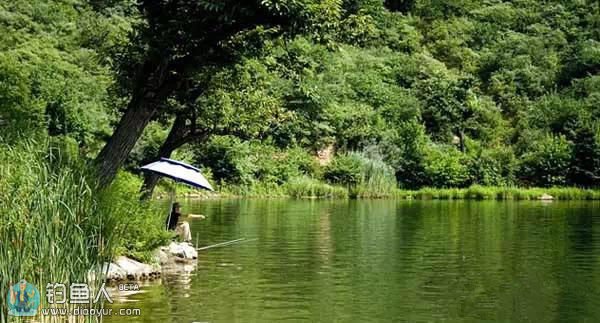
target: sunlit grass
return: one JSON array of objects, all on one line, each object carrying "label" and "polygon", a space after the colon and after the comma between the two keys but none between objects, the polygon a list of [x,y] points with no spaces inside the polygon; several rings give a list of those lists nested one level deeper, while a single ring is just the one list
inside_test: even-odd
[{"label": "sunlit grass", "polygon": [[490,187],[475,185],[468,188],[425,188],[418,190],[397,190],[392,194],[395,198],[406,199],[421,199],[425,200],[430,199],[459,199],[482,200],[536,200],[541,199],[544,194],[546,194],[557,200],[600,200],[600,190],[596,189],[587,189],[572,187],[531,188],[511,187]]},{"label": "sunlit grass", "polygon": [[[117,247],[123,244],[129,219],[143,216],[137,198],[125,197],[113,187],[100,193],[95,190],[85,164],[72,156],[64,156],[60,151],[51,149],[48,143],[27,142],[13,146],[0,144],[0,229],[2,240],[0,247],[0,283],[3,288],[0,294],[0,322],[7,322],[6,305],[6,288],[22,279],[34,283],[43,295],[47,283],[88,283],[95,286],[103,280],[102,264],[112,258]],[[43,296],[41,306],[47,306]],[[50,317],[41,317],[45,321],[50,321]]]},{"label": "sunlit grass", "polygon": [[348,190],[343,187],[326,184],[311,178],[303,177],[293,179],[284,185],[286,195],[296,198],[331,198],[342,199],[348,197]]}]

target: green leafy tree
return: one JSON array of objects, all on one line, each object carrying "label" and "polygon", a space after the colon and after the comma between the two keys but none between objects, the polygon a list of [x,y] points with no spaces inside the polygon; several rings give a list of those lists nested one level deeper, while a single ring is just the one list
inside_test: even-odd
[{"label": "green leafy tree", "polygon": [[455,148],[450,146],[440,145],[431,145],[426,147],[424,161],[423,160],[425,174],[429,182],[428,184],[435,187],[464,187],[471,184],[471,180],[469,170],[469,165],[467,156]]},{"label": "green leafy tree", "polygon": [[536,186],[542,186],[565,185],[567,182],[567,176],[572,156],[573,145],[563,136],[558,136],[546,135],[539,139],[534,141],[526,152],[520,157],[521,161],[520,165],[519,174],[520,179],[525,183]]},{"label": "green leafy tree", "polygon": [[138,24],[131,40],[132,45],[120,65],[123,86],[130,95],[127,107],[112,136],[96,158],[97,171],[100,185],[104,186],[110,183],[141,135],[146,126],[164,105],[167,99],[188,79],[201,68],[226,66],[235,58],[235,52],[229,46],[236,36],[259,29],[282,28],[294,31],[304,31],[307,22],[320,22],[319,26],[326,25],[331,17],[336,17],[336,11],[340,9],[338,1],[297,1],[290,3],[271,0],[246,2],[232,1],[139,1],[138,6],[142,21]]},{"label": "green leafy tree", "polygon": [[326,167],[324,171],[324,178],[331,183],[344,185],[351,187],[356,185],[360,182],[362,165],[359,159],[352,155],[339,155],[328,165]]}]

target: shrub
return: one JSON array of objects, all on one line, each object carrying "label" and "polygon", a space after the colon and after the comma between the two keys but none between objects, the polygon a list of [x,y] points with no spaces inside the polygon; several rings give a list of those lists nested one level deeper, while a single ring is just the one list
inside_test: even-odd
[{"label": "shrub", "polygon": [[218,136],[213,138],[210,142],[200,148],[197,154],[197,162],[200,164],[210,168],[216,181],[240,185],[249,185],[252,181],[256,166],[249,160],[250,151],[249,144],[233,136]]},{"label": "shrub", "polygon": [[569,175],[569,183],[589,187],[600,186],[600,124],[593,126],[585,126],[578,129],[575,134],[575,143],[573,147],[573,152]]},{"label": "shrub", "polygon": [[470,165],[470,173],[473,180],[476,183],[487,186],[500,186],[513,185],[515,181],[516,167],[517,169],[516,159],[514,153],[510,147],[501,146],[495,148],[479,150],[477,154],[471,158]]},{"label": "shrub", "polygon": [[468,162],[468,158],[462,153],[454,147],[443,145],[429,145],[426,150],[424,165],[426,175],[432,186],[437,187],[463,187],[468,186],[470,180]]},{"label": "shrub", "polygon": [[427,184],[424,166],[424,148],[427,144],[428,140],[424,126],[415,119],[398,124],[395,129],[391,130],[380,144],[383,158],[387,164],[394,169],[396,180],[401,187],[415,189]]},{"label": "shrub", "polygon": [[[233,136],[223,136],[214,138],[197,152],[197,162],[209,169],[216,182],[221,182],[225,186],[236,191],[254,194],[266,187],[274,187],[284,184],[290,179],[305,176],[313,177],[318,176],[319,166],[315,158],[306,151],[298,147],[291,147],[284,149],[256,141],[243,141]],[[237,190],[233,189],[232,185],[238,186]]]},{"label": "shrub", "polygon": [[[126,255],[141,261],[150,261],[152,252],[157,248],[168,243],[173,236],[173,234],[165,230],[165,221],[169,211],[168,208],[162,208],[150,201],[141,202],[138,198],[132,198],[138,196],[142,181],[140,177],[127,172],[119,172],[115,180],[110,187],[106,190],[104,194],[119,217],[116,230],[125,233],[116,237],[116,254]],[[127,210],[127,213],[122,213],[122,210]]]},{"label": "shrub", "polygon": [[521,162],[519,168],[519,177],[525,184],[546,187],[556,185],[562,185],[566,184],[568,169],[571,160],[572,146],[564,136],[558,136],[546,135],[540,140],[533,142],[521,158]]},{"label": "shrub", "polygon": [[328,182],[348,186],[354,186],[361,181],[362,162],[356,155],[348,154],[337,156],[330,164],[325,167],[324,173],[324,177]]}]

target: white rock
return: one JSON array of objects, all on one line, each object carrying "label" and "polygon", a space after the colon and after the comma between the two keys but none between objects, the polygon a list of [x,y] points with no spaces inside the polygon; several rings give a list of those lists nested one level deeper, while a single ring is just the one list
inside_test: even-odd
[{"label": "white rock", "polygon": [[153,253],[153,257],[154,263],[162,265],[166,264],[169,260],[169,256],[165,250],[162,249],[164,248],[157,248]]},{"label": "white rock", "polygon": [[102,272],[107,274],[106,275],[106,279],[109,280],[123,280],[127,278],[127,274],[125,270],[124,270],[116,264],[114,263],[105,263],[102,268]]},{"label": "white rock", "polygon": [[191,244],[184,242],[179,243],[175,242],[170,242],[172,243],[168,246],[168,250],[171,255],[182,258],[187,259],[197,259],[198,255],[196,250]]},{"label": "white rock", "polygon": [[128,279],[133,279],[148,278],[156,274],[156,270],[150,265],[141,263],[132,259],[123,256],[119,256],[115,261],[115,264],[119,267],[125,272]]}]

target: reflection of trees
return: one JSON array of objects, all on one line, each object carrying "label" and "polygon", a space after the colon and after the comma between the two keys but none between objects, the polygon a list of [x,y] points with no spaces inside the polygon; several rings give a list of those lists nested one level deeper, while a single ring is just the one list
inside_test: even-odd
[{"label": "reflection of trees", "polygon": [[600,275],[598,254],[600,242],[597,238],[600,234],[600,217],[597,216],[598,206],[591,203],[570,202],[566,207],[562,208],[563,225],[564,231],[562,235],[565,255],[556,260],[559,265],[560,270],[556,275],[559,287],[558,300],[558,321],[600,321],[600,314],[598,310],[600,306]]},{"label": "reflection of trees", "polygon": [[[597,205],[555,203],[544,205],[538,202],[390,201],[349,201],[231,200],[204,202],[191,212],[208,214],[207,222],[193,223],[205,244],[245,237],[259,237],[256,242],[211,250],[200,254],[197,275],[191,276],[190,299],[174,296],[171,310],[207,313],[202,320],[231,321],[264,321],[276,319],[386,321],[393,317],[411,321],[441,318],[452,320],[547,321],[567,321],[598,318],[599,292],[594,289],[600,281],[598,262],[598,219],[593,216]],[[182,289],[173,284],[168,291],[179,296]]]}]

